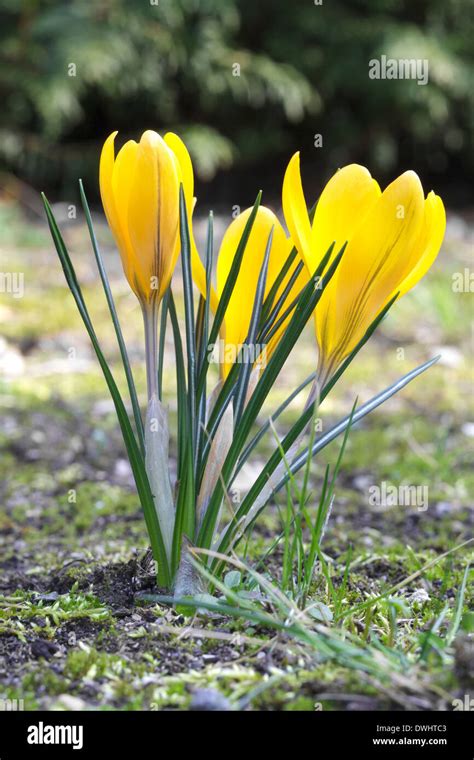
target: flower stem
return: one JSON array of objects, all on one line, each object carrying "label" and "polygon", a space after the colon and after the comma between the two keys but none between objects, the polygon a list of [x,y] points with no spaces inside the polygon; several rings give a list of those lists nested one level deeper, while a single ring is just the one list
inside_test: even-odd
[{"label": "flower stem", "polygon": [[175,510],[169,472],[169,454],[168,450],[169,438],[167,412],[159,397],[158,374],[158,338],[157,334],[158,320],[158,304],[154,302],[142,307],[144,323],[147,385],[148,400],[145,427],[145,466],[152,493],[169,565],[171,566],[172,545],[175,515]]},{"label": "flower stem", "polygon": [[158,307],[155,301],[150,304],[144,305],[142,309],[144,323],[145,339],[145,350],[148,402],[155,394],[158,398],[158,340],[157,335],[158,313]]}]

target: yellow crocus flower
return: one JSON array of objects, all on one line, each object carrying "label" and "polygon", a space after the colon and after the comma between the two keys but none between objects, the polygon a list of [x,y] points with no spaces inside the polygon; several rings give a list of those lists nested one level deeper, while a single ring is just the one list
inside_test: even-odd
[{"label": "yellow crocus flower", "polygon": [[117,132],[112,133],[106,140],[101,153],[99,178],[101,195],[106,216],[121,256],[124,272],[131,287],[144,308],[159,303],[169,284],[179,252],[179,196],[180,164],[171,147],[156,132],[149,130],[143,133],[139,143],[133,140],[127,141],[115,156],[114,143]]},{"label": "yellow crocus flower", "polygon": [[[221,371],[225,380],[248,334],[255,298],[258,281],[270,233],[273,228],[273,235],[269,258],[265,292],[266,297],[280,272],[293,246],[287,237],[276,215],[268,208],[260,206],[257,212],[244,253],[239,273],[227,308],[221,333]],[[225,232],[218,254],[216,272],[216,289],[211,289],[211,296],[217,304],[221,297],[241,238],[252,209],[248,208],[232,221]],[[269,359],[288,322],[288,317],[265,347],[259,363]],[[307,282],[306,274],[301,272],[282,308],[282,312]],[[278,290],[275,301],[284,289],[291,275],[288,274]],[[204,279],[196,282],[202,294],[205,295]]]},{"label": "yellow crocus flower", "polygon": [[309,219],[301,179],[298,152],[289,161],[283,184],[283,211],[290,235],[305,263],[308,273],[312,274],[331,243],[335,240],[334,255],[347,240],[347,246],[339,267],[324,293],[315,311],[315,328],[320,351],[319,364],[319,380],[322,385],[355,347],[379,312],[397,292],[402,296],[415,285],[428,270],[437,256],[443,240],[446,223],[444,206],[440,198],[431,191],[425,200],[421,183],[415,172],[407,171],[390,184],[383,192],[365,167],[353,164],[341,168],[329,181],[319,198],[312,224]]}]

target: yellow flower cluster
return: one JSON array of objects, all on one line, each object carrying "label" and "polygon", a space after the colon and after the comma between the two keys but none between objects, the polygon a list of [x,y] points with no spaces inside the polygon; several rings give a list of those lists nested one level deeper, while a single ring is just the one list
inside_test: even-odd
[{"label": "yellow flower cluster", "polygon": [[[446,223],[444,207],[440,198],[431,191],[425,199],[421,181],[413,171],[405,172],[382,191],[365,167],[355,164],[345,166],[335,173],[322,190],[311,222],[301,182],[299,156],[297,152],[290,160],[283,182],[282,199],[284,216],[289,237],[272,210],[260,205],[245,251],[240,271],[225,316],[221,337],[227,345],[238,346],[244,342],[248,332],[258,280],[270,231],[274,229],[265,289],[269,291],[294,246],[305,265],[287,297],[286,305],[290,304],[314,272],[332,243],[334,256],[347,243],[342,260],[316,307],[314,318],[319,352],[319,373],[322,382],[330,376],[358,343],[375,317],[394,295],[404,295],[424,276],[437,256],[443,239]],[[195,203],[193,168],[187,149],[177,134],[169,133],[163,137],[152,131],[146,131],[138,144],[131,139],[114,155],[115,132],[105,141],[100,162],[100,190],[107,219],[117,244],[128,282],[143,306],[159,302],[169,285],[179,252],[179,186],[183,185],[190,231],[193,279],[202,295],[206,295],[205,271],[196,248],[192,232],[192,215]],[[211,309],[216,310],[244,228],[250,214],[249,209],[240,214],[227,228],[218,253],[216,287],[211,288]],[[267,347],[267,359],[285,329],[284,322]],[[225,377],[232,366],[228,360],[222,359],[222,372]],[[282,293],[287,279],[279,286]]]}]

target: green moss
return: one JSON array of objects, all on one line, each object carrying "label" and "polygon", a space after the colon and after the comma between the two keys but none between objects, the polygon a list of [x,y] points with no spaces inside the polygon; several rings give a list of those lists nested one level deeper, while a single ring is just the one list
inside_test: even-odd
[{"label": "green moss", "polygon": [[67,693],[70,685],[67,680],[52,670],[46,667],[38,667],[31,672],[25,675],[22,682],[22,693],[27,695],[25,698],[26,705],[28,705],[28,709],[32,709],[30,700],[35,700],[35,695],[57,696],[63,693]]},{"label": "green moss", "polygon": [[21,631],[24,639],[30,625],[35,632],[39,629],[34,622],[39,619],[45,622],[41,627],[42,635],[53,636],[54,628],[64,623],[82,618],[87,618],[93,621],[105,622],[110,616],[109,610],[91,593],[83,593],[73,590],[66,594],[58,595],[56,599],[45,601],[32,592],[19,590],[10,596],[0,595],[0,620],[3,627],[3,633],[11,633],[17,635]]},{"label": "green moss", "polygon": [[100,652],[94,649],[87,648],[85,649],[77,649],[69,653],[67,657],[63,672],[66,677],[75,680],[87,678],[88,679],[99,679],[103,677],[107,674],[112,674],[119,675],[123,669],[121,658],[115,655],[110,655],[104,652]]}]

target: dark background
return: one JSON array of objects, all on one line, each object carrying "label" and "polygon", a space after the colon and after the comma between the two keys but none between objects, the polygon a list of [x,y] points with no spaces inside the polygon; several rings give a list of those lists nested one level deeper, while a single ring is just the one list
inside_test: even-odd
[{"label": "dark background", "polygon": [[[3,192],[19,195],[43,188],[56,200],[77,196],[77,177],[84,177],[91,202],[97,202],[97,166],[101,143],[110,132],[118,128],[121,139],[138,136],[146,128],[178,131],[187,142],[196,166],[199,199],[215,206],[250,203],[261,186],[268,201],[279,202],[283,172],[290,155],[299,148],[303,153],[303,177],[313,193],[337,167],[353,161],[365,164],[383,184],[407,168],[413,168],[421,175],[425,188],[434,187],[451,206],[466,206],[473,159],[468,128],[473,116],[474,91],[472,78],[473,0],[353,0],[343,3],[324,1],[320,7],[311,0],[161,0],[154,6],[147,0],[22,0],[0,0],[0,164]],[[373,81],[368,76],[369,59],[381,57],[429,59],[429,85],[423,86],[409,80]],[[323,149],[313,147],[315,133],[323,135]],[[240,64],[240,76],[233,76],[233,64]],[[68,76],[70,63],[76,66],[76,76]]]}]

